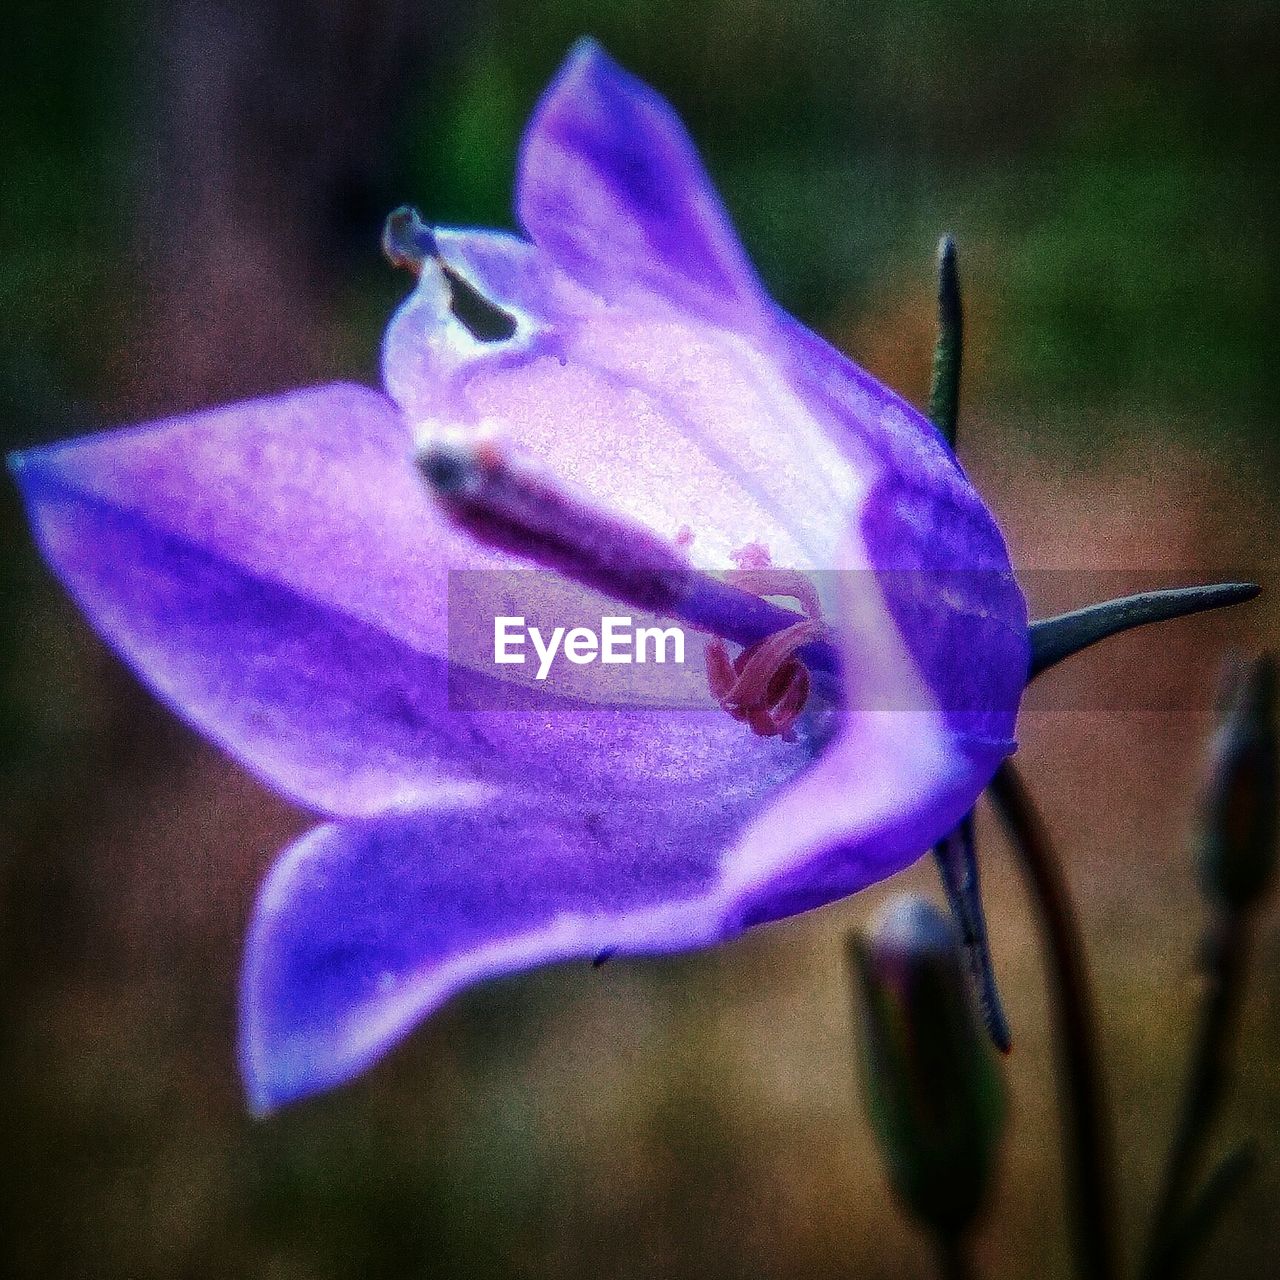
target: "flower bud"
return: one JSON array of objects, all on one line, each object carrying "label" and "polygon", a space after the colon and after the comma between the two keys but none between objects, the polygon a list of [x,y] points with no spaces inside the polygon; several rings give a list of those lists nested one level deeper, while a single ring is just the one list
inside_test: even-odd
[{"label": "flower bud", "polygon": [[1277,785],[1276,668],[1273,656],[1265,655],[1237,670],[1223,700],[1221,722],[1209,750],[1209,780],[1205,797],[1199,871],[1204,891],[1228,911],[1246,910],[1266,894],[1274,878],[1277,856]]},{"label": "flower bud", "polygon": [[895,1193],[912,1214],[941,1237],[955,1238],[973,1222],[983,1205],[992,1174],[1003,1118],[1003,1095],[998,1068],[972,1004],[959,938],[951,921],[927,900],[906,894],[892,901],[875,923],[868,938],[851,938],[863,1087],[869,1119],[885,1157]]}]

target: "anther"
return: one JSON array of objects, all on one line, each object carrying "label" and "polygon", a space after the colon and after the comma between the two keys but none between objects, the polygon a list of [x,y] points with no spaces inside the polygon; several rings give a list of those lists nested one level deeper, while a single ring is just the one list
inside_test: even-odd
[{"label": "anther", "polygon": [[728,580],[761,597],[774,596],[795,599],[808,617],[817,618],[821,616],[821,604],[811,577],[795,570],[769,568],[731,570],[725,575]]},{"label": "anther", "polygon": [[769,696],[770,684],[798,650],[825,630],[821,622],[811,619],[790,626],[745,651],[740,657],[742,665],[737,667],[737,679],[726,696],[726,701],[744,707],[766,703]]}]

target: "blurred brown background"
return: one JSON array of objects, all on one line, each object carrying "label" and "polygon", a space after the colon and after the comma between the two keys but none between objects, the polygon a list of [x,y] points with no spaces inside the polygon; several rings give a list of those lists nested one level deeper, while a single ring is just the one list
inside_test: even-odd
[{"label": "blurred brown background", "polygon": [[[1085,3],[698,0],[551,4],[172,0],[21,5],[7,35],[0,232],[0,431],[5,448],[337,375],[375,381],[379,330],[405,286],[376,252],[384,212],[410,199],[437,221],[508,225],[512,159],[522,120],[573,38],[587,31],[672,98],[699,140],[754,257],[778,298],[915,401],[924,398],[932,327],[932,245],[944,228],[959,236],[971,321],[962,453],[1027,568],[1246,572],[1275,583],[1278,17],[1274,4]],[[277,848],[307,823],[159,711],[89,633],[37,562],[9,489],[0,500],[5,556],[0,585],[0,897],[5,975],[0,1074],[7,1111],[1,1244],[9,1274],[45,1277],[691,1277],[928,1276],[932,1259],[893,1207],[855,1095],[840,937],[905,881],[936,893],[927,863],[892,885],[705,955],[541,972],[467,994],[355,1086],[255,1124],[246,1117],[232,1061],[234,995],[241,939],[255,887]],[[1130,1239],[1145,1219],[1170,1125],[1197,988],[1193,956],[1202,918],[1189,854],[1201,747],[1222,650],[1276,643],[1277,604],[1269,597],[1245,610],[1114,640],[1028,702],[1021,758],[1060,840],[1095,966]],[[998,832],[983,824],[993,942],[1017,1043],[1006,1069],[1014,1104],[998,1197],[978,1245],[984,1275],[1066,1274],[1056,1125],[1041,973],[1026,905]],[[1225,1275],[1271,1275],[1280,1241],[1280,933],[1274,912],[1263,922],[1225,1135],[1261,1137],[1267,1159],[1212,1246]]]}]

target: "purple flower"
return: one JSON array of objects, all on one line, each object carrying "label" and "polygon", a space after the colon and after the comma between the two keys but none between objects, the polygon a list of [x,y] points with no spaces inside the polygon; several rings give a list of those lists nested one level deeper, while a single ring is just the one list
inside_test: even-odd
[{"label": "purple flower", "polygon": [[[310,389],[29,452],[12,459],[42,551],[94,626],[170,707],[277,791],[328,819],[283,852],[260,893],[243,964],[241,1062],[253,1106],[262,1110],[351,1078],[464,985],[554,959],[698,947],[849,894],[908,865],[963,817],[1008,752],[1028,664],[1027,616],[997,527],[950,452],[922,416],[780,310],[763,292],[677,117],[653,92],[588,42],[577,46],[535,112],[520,157],[515,206],[527,235],[444,229],[424,238],[419,282],[384,338],[385,394],[345,384]],[[612,708],[555,698],[521,711],[451,709],[449,683],[483,678],[450,665],[445,604],[449,570],[526,567],[530,562],[698,626],[711,683],[699,709]],[[505,312],[505,337],[484,342],[457,316],[459,290],[476,292]],[[761,599],[780,570],[815,575],[794,597],[820,621]]]}]

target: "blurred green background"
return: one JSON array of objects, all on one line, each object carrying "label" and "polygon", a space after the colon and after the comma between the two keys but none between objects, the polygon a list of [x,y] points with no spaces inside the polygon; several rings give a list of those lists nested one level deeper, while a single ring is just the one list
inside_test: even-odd
[{"label": "blurred green background", "polygon": [[[1022,566],[1274,574],[1277,369],[1280,12],[1273,0],[1201,5],[1143,0],[978,3],[713,0],[528,4],[330,0],[64,2],[20,5],[8,20],[0,79],[0,445],[6,448],[338,375],[375,381],[380,327],[407,286],[378,256],[381,217],[405,200],[436,221],[509,226],[513,158],[524,118],[573,39],[586,32],[671,98],[689,125],[764,278],[783,303],[918,403],[928,382],[933,243],[942,229],[958,235],[971,318],[962,455],[1002,518]],[[356,1086],[256,1125],[243,1114],[231,1053],[237,956],[254,888],[274,851],[306,823],[161,714],[87,631],[40,567],[6,488],[0,585],[0,912],[3,916],[4,1253],[10,1274],[48,1277],[927,1276],[929,1253],[893,1208],[856,1101],[839,941],[884,892],[757,933],[711,955],[537,973],[464,996]],[[1088,714],[1033,702],[1023,719],[1023,756],[1062,842],[1095,959],[1130,1236],[1136,1237],[1157,1176],[1197,989],[1192,956],[1200,923],[1188,845],[1214,669],[1224,646],[1275,643],[1276,609],[1268,605],[1116,642],[1063,677],[1090,691]],[[984,1274],[1031,1277],[1065,1271],[1059,1166],[1040,974],[1025,905],[1000,842],[987,832],[994,942],[1018,1043],[1006,1067],[1015,1106],[999,1195],[979,1244]],[[1280,933],[1263,921],[1228,1132],[1271,1135],[1280,1120]],[[1280,1240],[1280,1150],[1276,1146],[1214,1245],[1228,1275],[1270,1275]],[[902,879],[934,889],[926,866]]]}]

